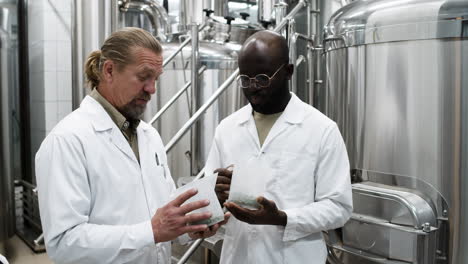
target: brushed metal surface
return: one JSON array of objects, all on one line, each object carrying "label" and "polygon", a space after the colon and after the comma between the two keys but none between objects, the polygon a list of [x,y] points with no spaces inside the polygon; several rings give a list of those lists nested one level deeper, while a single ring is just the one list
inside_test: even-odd
[{"label": "brushed metal surface", "polygon": [[439,261],[452,264],[468,263],[468,229],[464,223],[468,222],[467,206],[468,174],[466,161],[467,153],[467,123],[468,77],[465,73],[468,61],[467,23],[468,11],[468,1],[409,0],[367,1],[363,0],[354,2],[337,11],[332,17],[325,31],[324,51],[321,56],[323,64],[324,87],[315,91],[314,105],[337,122],[347,145],[352,169],[359,172],[358,181],[366,180],[414,189],[429,197],[436,209],[438,220],[438,243]]}]

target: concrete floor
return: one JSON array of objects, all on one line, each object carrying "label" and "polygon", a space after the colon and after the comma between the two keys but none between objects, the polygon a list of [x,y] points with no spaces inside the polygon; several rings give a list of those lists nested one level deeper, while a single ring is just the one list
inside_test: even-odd
[{"label": "concrete floor", "polygon": [[37,254],[32,251],[21,239],[16,236],[14,236],[6,242],[5,249],[6,247],[6,257],[10,264],[51,264],[53,263],[48,257],[46,253]]}]

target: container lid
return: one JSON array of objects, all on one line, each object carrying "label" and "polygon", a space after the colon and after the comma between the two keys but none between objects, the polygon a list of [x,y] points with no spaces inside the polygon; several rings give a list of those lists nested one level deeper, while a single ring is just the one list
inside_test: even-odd
[{"label": "container lid", "polygon": [[[359,0],[351,3],[336,11],[332,16],[329,22],[324,29],[324,34],[325,50],[367,44],[398,41],[462,37],[468,37],[468,1],[464,0]],[[327,43],[332,41],[334,45]]]}]

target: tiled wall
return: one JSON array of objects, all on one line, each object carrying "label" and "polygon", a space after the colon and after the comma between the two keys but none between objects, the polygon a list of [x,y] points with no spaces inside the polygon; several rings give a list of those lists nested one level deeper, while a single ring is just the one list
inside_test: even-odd
[{"label": "tiled wall", "polygon": [[28,33],[30,92],[31,126],[31,150],[32,160],[34,163],[34,157],[42,141],[58,122],[60,120],[72,111],[72,79],[71,62],[72,58],[71,47],[71,0],[34,0],[28,2]]}]

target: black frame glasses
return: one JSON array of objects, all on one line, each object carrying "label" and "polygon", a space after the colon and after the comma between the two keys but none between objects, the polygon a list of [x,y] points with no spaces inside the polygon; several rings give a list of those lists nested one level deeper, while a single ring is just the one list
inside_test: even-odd
[{"label": "black frame glasses", "polygon": [[239,86],[240,87],[244,89],[250,87],[251,85],[252,80],[254,81],[256,86],[262,88],[270,87],[271,81],[275,76],[286,64],[282,64],[275,72],[271,77],[266,74],[259,74],[252,78],[246,75],[239,75],[237,78],[237,82]]}]

